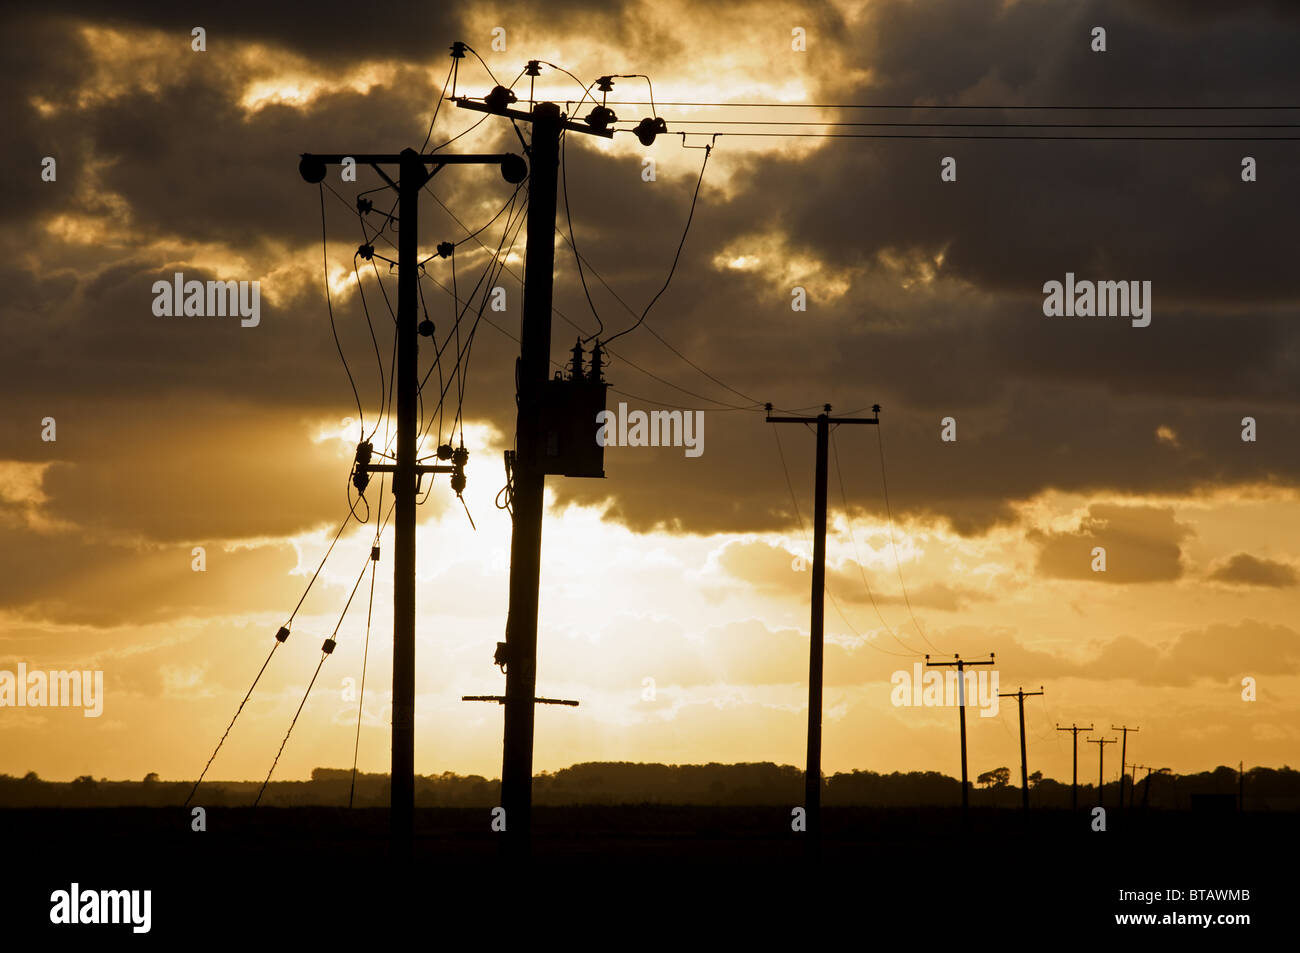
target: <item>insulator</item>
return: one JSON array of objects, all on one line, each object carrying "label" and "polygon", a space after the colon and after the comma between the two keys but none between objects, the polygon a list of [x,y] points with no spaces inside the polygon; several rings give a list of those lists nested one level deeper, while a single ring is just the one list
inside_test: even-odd
[{"label": "insulator", "polygon": [[455,247],[453,243],[444,241],[439,243],[436,247],[436,251],[439,257],[446,258],[452,255]]},{"label": "insulator", "polygon": [[437,451],[437,458],[441,460],[450,460],[453,456],[453,448],[447,444],[438,446]]},{"label": "insulator", "polygon": [[462,493],[466,486],[466,477],[462,468],[456,468],[451,476],[451,487],[458,497]]},{"label": "insulator", "polygon": [[450,48],[451,52],[451,57],[455,59],[463,58],[465,56],[467,48],[467,44],[461,41],[455,41]]},{"label": "insulator", "polygon": [[498,642],[496,645],[496,651],[492,662],[504,671],[508,659],[508,642]]},{"label": "insulator", "polygon": [[517,97],[511,90],[499,85],[494,87],[484,100],[486,106],[492,111],[501,112],[509,105],[517,102]]},{"label": "insulator", "polygon": [[617,117],[613,110],[603,105],[601,106],[596,106],[585,118],[586,123],[594,129],[603,131],[612,124],[617,121]]},{"label": "insulator", "polygon": [[373,209],[373,204],[371,200],[361,197],[357,197],[357,207],[359,212],[363,214],[369,214]]},{"label": "insulator", "polygon": [[590,370],[590,379],[593,381],[601,381],[603,372],[603,357],[604,353],[598,340],[593,349]]},{"label": "insulator", "polygon": [[572,359],[570,367],[570,373],[572,378],[580,380],[583,376],[583,361],[584,353],[580,337],[576,342],[572,349]]},{"label": "insulator", "polygon": [[417,330],[420,336],[432,338],[435,331],[435,326],[433,322],[426,318],[419,323]]},{"label": "insulator", "polygon": [[652,145],[657,135],[667,133],[666,123],[663,118],[654,118],[646,117],[641,120],[633,130],[643,145],[648,146]]},{"label": "insulator", "polygon": [[322,645],[322,652],[327,655],[332,653],[336,646],[336,641],[331,638],[327,638]]},{"label": "insulator", "polygon": [[370,557],[372,561],[379,561],[380,557],[380,546],[374,545],[371,549],[371,553]]},{"label": "insulator", "polygon": [[285,642],[288,638],[290,634],[290,629],[286,626],[281,626],[276,635],[276,640],[281,643]]},{"label": "insulator", "polygon": [[365,260],[372,260],[374,255],[374,246],[371,244],[361,244],[358,249],[358,255]]}]

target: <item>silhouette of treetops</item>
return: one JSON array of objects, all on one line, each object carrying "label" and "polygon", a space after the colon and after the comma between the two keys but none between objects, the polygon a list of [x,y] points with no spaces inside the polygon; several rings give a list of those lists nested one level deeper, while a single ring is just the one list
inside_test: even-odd
[{"label": "silhouette of treetops", "polygon": [[[720,806],[789,806],[803,803],[803,770],[770,762],[688,765],[626,762],[591,762],[537,775],[534,785],[534,803],[543,806],[644,804]],[[0,774],[0,807],[172,807],[183,803],[193,780],[168,781],[151,772],[140,781],[116,781],[84,775],[67,782],[44,781],[34,771],[19,777]],[[870,806],[892,808],[951,806],[960,802],[960,780],[937,771],[881,773],[859,770],[824,777],[823,803],[827,806]],[[1187,810],[1192,807],[1192,795],[1235,795],[1238,790],[1238,771],[1222,765],[1210,771],[1180,776],[1166,773],[1139,774],[1135,795],[1139,802],[1146,793],[1150,808]],[[419,807],[490,808],[499,804],[499,780],[447,772],[416,777],[416,802]],[[273,806],[346,806],[353,776],[349,769],[316,768],[308,781],[274,781],[261,802]],[[1248,769],[1243,784],[1247,810],[1300,811],[1300,772],[1286,767]],[[978,775],[971,799],[974,806],[1017,808],[1020,794],[1008,768],[1003,767]],[[260,781],[209,781],[203,788],[202,806],[251,806]],[[1030,780],[1035,808],[1069,808],[1070,784],[1036,774]],[[387,808],[389,795],[387,774],[357,774],[355,806]],[[1094,784],[1080,783],[1081,798],[1096,789]],[[1114,798],[1118,780],[1107,780],[1108,796]]]}]

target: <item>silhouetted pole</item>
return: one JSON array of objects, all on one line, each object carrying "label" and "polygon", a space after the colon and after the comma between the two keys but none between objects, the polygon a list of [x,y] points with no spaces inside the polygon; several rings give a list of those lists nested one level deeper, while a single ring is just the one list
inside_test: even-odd
[{"label": "silhouetted pole", "polygon": [[1239,761],[1238,808],[1239,812],[1244,810],[1244,761]]},{"label": "silhouetted pole", "polygon": [[1062,727],[1058,725],[1056,730],[1072,732],[1073,748],[1072,797],[1072,810],[1077,810],[1078,778],[1078,732],[1094,730],[1092,726],[1082,728],[1072,724],[1070,727]]},{"label": "silhouetted pole", "polygon": [[1098,806],[1104,807],[1104,745],[1111,743],[1118,743],[1118,739],[1085,739],[1087,743],[1095,743],[1099,744],[1099,774],[1098,797]]},{"label": "silhouetted pole", "polygon": [[956,656],[954,662],[931,662],[928,653],[925,657],[925,663],[927,667],[955,666],[957,670],[959,697],[959,720],[960,736],[962,813],[963,824],[969,820],[969,789],[967,759],[964,670],[965,666],[986,665],[993,665],[995,660],[993,652],[988,660],[968,661]]},{"label": "silhouetted pole", "polygon": [[531,832],[531,789],[535,715],[537,627],[545,475],[537,465],[537,442],[540,436],[540,390],[549,375],[560,108],[553,103],[539,103],[533,110],[526,256],[518,379],[517,452],[514,465],[513,518],[506,639],[509,663],[506,670],[503,753],[502,800],[506,815],[506,839],[512,854],[521,855],[529,852]]},{"label": "silhouetted pole", "polygon": [[807,757],[805,777],[805,847],[810,857],[817,857],[820,848],[821,744],[823,702],[824,612],[829,428],[833,424],[878,424],[879,404],[873,407],[875,418],[830,418],[831,404],[824,405],[824,412],[815,417],[771,417],[772,406],[769,402],[766,406],[766,421],[772,423],[799,423],[816,425],[816,445],[814,527],[811,604],[808,721],[807,732]]},{"label": "silhouetted pole", "polygon": [[[526,857],[531,849],[531,790],[535,716],[538,597],[544,500],[546,437],[543,431],[543,391],[549,378],[555,230],[560,136],[562,130],[613,138],[612,129],[568,120],[555,103],[530,101],[528,109],[510,107],[517,101],[514,92],[498,86],[480,103],[461,97],[454,99],[457,106],[531,124],[528,214],[520,356],[517,365],[517,446],[512,473],[513,522],[506,632],[502,801],[506,816],[505,847],[512,856]],[[531,76],[539,75],[539,61],[529,61],[525,71]]]},{"label": "silhouetted pole", "polygon": [[[369,464],[370,447],[359,445],[356,469],[368,475],[379,472],[391,473],[395,507],[394,586],[394,633],[390,799],[390,834],[393,857],[400,860],[410,858],[413,825],[415,670],[415,521],[417,474],[452,473],[454,466],[418,465],[416,458],[418,363],[418,201],[421,187],[447,164],[501,164],[504,175],[507,162],[522,162],[511,154],[479,155],[421,155],[408,147],[399,154],[303,154],[298,168],[304,180],[317,185],[324,180],[327,166],[347,162],[370,165],[398,194],[399,217],[396,346],[397,447],[394,464]],[[395,183],[379,166],[397,164],[400,181]]]},{"label": "silhouetted pole", "polygon": [[1140,729],[1134,728],[1112,726],[1112,730],[1117,730],[1123,732],[1123,739],[1121,745],[1121,768],[1119,780],[1120,785],[1119,794],[1119,806],[1121,810],[1125,807],[1124,795],[1126,768],[1126,748],[1127,732],[1132,731],[1136,732]]},{"label": "silhouetted pole", "polygon": [[1020,746],[1022,773],[1022,804],[1023,812],[1027,817],[1029,809],[1026,743],[1026,737],[1023,702],[1025,697],[1040,696],[1045,693],[1040,685],[1040,691],[1027,693],[1020,689],[1015,693],[1000,693],[998,697],[1017,697],[1019,712]]}]

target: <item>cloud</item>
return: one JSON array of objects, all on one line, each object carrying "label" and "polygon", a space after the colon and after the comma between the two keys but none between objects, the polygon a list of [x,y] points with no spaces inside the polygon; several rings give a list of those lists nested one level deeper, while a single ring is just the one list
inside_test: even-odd
[{"label": "cloud", "polygon": [[[1177,521],[1172,507],[1129,506],[1093,504],[1076,531],[1060,532],[1030,530],[1026,535],[1038,548],[1037,573],[1048,578],[1086,580],[1116,584],[1176,581],[1184,575],[1180,543],[1194,532],[1190,527]],[[1105,571],[1093,571],[1096,546],[1105,550]]]},{"label": "cloud", "polygon": [[1295,586],[1300,580],[1296,568],[1289,563],[1256,557],[1247,553],[1237,553],[1211,571],[1208,576],[1210,580],[1231,585],[1282,588]]}]

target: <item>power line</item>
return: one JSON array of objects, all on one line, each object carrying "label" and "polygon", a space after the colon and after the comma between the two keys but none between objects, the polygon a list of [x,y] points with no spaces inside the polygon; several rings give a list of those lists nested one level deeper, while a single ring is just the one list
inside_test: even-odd
[{"label": "power line", "polygon": [[326,226],[326,221],[323,195],[325,190],[318,188],[320,203],[322,231],[322,250],[324,283],[331,328],[336,346],[354,395],[358,409],[360,433],[364,438],[364,415],[356,385],[345,357],[339,340],[332,305],[329,282]]},{"label": "power line", "polygon": [[[962,104],[947,105],[927,104],[803,103],[777,102],[723,102],[657,101],[658,106],[733,108],[873,109],[888,110],[929,110],[1050,111],[1054,110],[1069,111],[1277,111],[1300,110],[1300,105],[1084,105],[1077,104],[1059,105],[984,105]],[[651,101],[625,101],[607,102],[607,106],[657,105]]]},{"label": "power line", "polygon": [[669,286],[673,276],[692,223],[695,209],[704,174],[712,149],[711,145],[705,147],[705,153],[686,222],[679,244],[667,277],[664,284],[647,305],[637,322],[628,328],[610,337],[606,343],[610,343],[640,326],[657,300]]},{"label": "power line", "polygon": [[604,324],[591,297],[584,274],[582,258],[578,251],[576,244],[576,233],[572,222],[570,201],[567,189],[567,134],[562,134],[560,142],[561,148],[561,178],[564,200],[566,220],[568,224],[569,234],[568,243],[573,251],[579,276],[586,299],[598,326],[597,331],[583,340],[583,344],[592,337],[598,337],[604,332]]},{"label": "power line", "polygon": [[723,130],[694,130],[688,134],[736,137],[869,139],[954,140],[982,140],[1129,141],[1240,141],[1245,142],[1268,141],[1300,141],[1300,136],[1241,136],[1179,135],[1154,136],[1136,135],[1107,136],[1103,135],[998,135],[887,133],[823,133],[801,132],[739,132]]},{"label": "power line", "polygon": [[[336,645],[336,637],[358,588],[365,575],[364,565],[340,615],[339,620],[330,636],[322,644],[321,657],[288,729],[253,805],[258,806],[287,743],[326,659],[332,654]],[[396,501],[389,505],[388,513],[379,527],[378,533],[381,534],[392,514]],[[367,563],[373,566],[373,559],[368,555]]]},{"label": "power line", "polygon": [[928,639],[914,615],[901,569],[901,561],[899,560],[893,526],[892,511],[889,501],[884,453],[883,446],[882,427],[877,426],[877,432],[882,485],[882,494],[886,509],[891,545],[895,559],[896,567],[906,606],[911,620],[924,641],[937,652],[945,655]]},{"label": "power line", "polygon": [[838,453],[837,444],[834,437],[834,431],[831,431],[831,444],[838,482],[841,491],[842,503],[851,539],[854,546],[855,556],[861,577],[874,609],[882,624],[899,645],[918,656],[925,654],[913,649],[899,638],[892,627],[884,619],[877,604],[870,586],[866,578],[852,524]]}]

